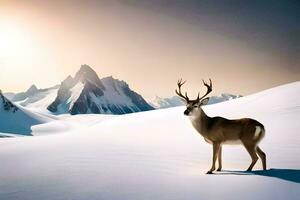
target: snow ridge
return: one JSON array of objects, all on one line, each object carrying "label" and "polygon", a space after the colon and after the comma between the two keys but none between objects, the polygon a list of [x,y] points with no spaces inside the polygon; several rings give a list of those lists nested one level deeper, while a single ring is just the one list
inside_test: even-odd
[{"label": "snow ridge", "polygon": [[31,129],[32,126],[50,121],[50,119],[44,116],[43,116],[33,113],[14,104],[3,95],[1,91],[0,92],[0,135],[3,135],[3,133],[8,133],[26,135],[31,135],[32,130]]}]

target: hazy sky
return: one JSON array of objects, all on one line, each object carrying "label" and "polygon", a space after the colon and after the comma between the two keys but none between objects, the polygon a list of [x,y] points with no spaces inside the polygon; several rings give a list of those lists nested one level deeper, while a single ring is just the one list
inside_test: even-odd
[{"label": "hazy sky", "polygon": [[196,96],[197,91],[202,89],[201,79],[213,78],[215,95],[224,92],[238,93],[244,95],[289,82],[300,80],[300,4],[298,0],[280,1],[266,1],[262,0],[240,1],[197,0],[189,1],[164,0],[158,1],[126,0],[86,1],[27,1],[0,0],[0,88],[4,91],[21,91],[27,89],[33,82],[40,88],[48,87],[58,84],[69,75],[74,75],[79,68],[81,64],[88,64],[102,77],[111,75],[116,78],[124,80],[129,83],[130,87],[146,97],[157,95],[162,96],[173,96],[177,79],[181,77],[188,80],[186,88],[191,96]]}]

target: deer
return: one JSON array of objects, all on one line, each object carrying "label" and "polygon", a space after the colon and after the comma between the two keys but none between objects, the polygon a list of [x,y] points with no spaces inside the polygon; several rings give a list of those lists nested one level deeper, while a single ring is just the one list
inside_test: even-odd
[{"label": "deer", "polygon": [[209,101],[209,97],[206,96],[212,92],[212,82],[209,78],[210,83],[209,84],[202,80],[204,85],[207,90],[203,96],[199,97],[200,92],[195,100],[190,100],[186,91],[184,96],[181,91],[181,87],[187,82],[180,79],[177,83],[178,89],[175,90],[176,93],[186,105],[186,108],[184,112],[184,115],[188,116],[190,120],[192,125],[196,130],[204,139],[207,143],[212,144],[213,150],[212,161],[212,165],[207,174],[213,174],[216,168],[215,164],[218,159],[218,166],[217,171],[222,171],[222,144],[240,144],[244,146],[251,157],[252,161],[247,170],[251,172],[259,157],[262,162],[263,170],[266,170],[266,155],[258,145],[260,141],[264,138],[265,133],[265,129],[263,124],[254,119],[249,118],[233,119],[227,119],[219,116],[213,117],[208,116],[204,111],[202,107],[206,105]]}]

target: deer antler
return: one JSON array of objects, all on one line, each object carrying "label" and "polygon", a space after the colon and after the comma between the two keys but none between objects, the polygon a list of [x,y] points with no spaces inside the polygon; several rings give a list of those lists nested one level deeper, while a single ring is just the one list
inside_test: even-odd
[{"label": "deer antler", "polygon": [[211,79],[209,79],[210,83],[209,85],[203,80],[202,80],[204,85],[207,89],[206,93],[200,98],[199,97],[199,92],[198,95],[197,100],[201,100],[202,99],[209,94],[212,90],[212,83]]},{"label": "deer antler", "polygon": [[187,95],[187,92],[185,92],[185,97],[182,93],[181,91],[181,87],[184,83],[185,84],[186,81],[182,81],[182,79],[180,79],[180,81],[179,79],[177,83],[178,87],[178,92],[177,89],[175,90],[176,94],[182,98],[187,102],[189,101],[189,99]]}]

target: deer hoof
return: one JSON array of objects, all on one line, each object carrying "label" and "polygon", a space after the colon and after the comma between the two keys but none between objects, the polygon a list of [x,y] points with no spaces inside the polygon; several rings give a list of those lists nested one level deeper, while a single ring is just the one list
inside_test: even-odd
[{"label": "deer hoof", "polygon": [[211,171],[209,171],[205,174],[213,174],[213,172]]},{"label": "deer hoof", "polygon": [[221,171],[221,168],[218,168],[217,171]]}]

